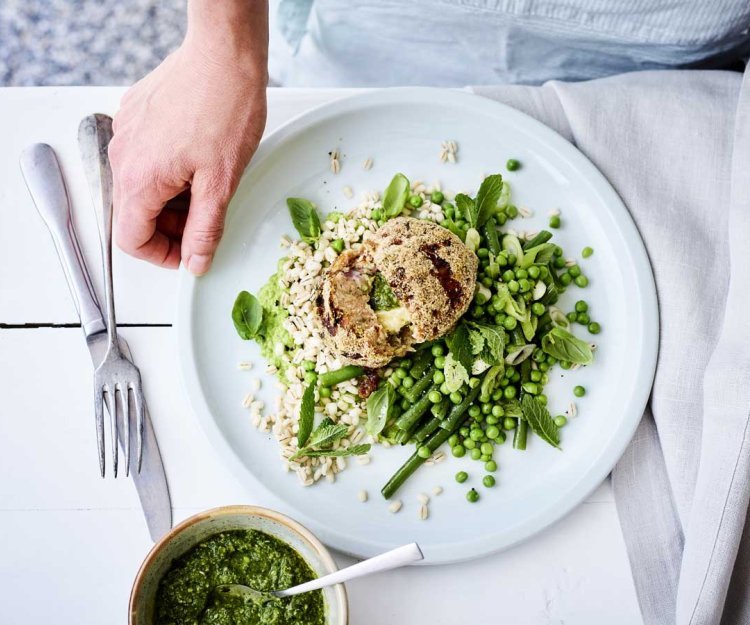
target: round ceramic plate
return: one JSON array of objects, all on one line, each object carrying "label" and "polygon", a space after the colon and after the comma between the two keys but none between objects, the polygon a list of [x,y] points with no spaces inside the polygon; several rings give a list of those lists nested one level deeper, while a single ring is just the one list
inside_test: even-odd
[{"label": "round ceramic plate", "polygon": [[[266,138],[246,172],[231,205],[225,234],[210,274],[197,280],[182,271],[177,317],[180,358],[186,392],[205,431],[253,498],[295,517],[333,547],[358,556],[369,556],[401,544],[417,540],[430,564],[474,558],[513,545],[552,524],[581,502],[609,474],[634,432],[650,392],[657,353],[658,318],[654,282],[642,241],[621,200],[598,170],[569,143],[544,125],[513,109],[468,93],[409,87],[363,93],[305,113]],[[561,300],[566,311],[582,296],[590,303],[592,318],[601,323],[595,365],[574,372],[556,367],[546,390],[552,415],[563,413],[574,399],[579,413],[562,431],[562,452],[530,435],[527,451],[512,450],[510,441],[496,450],[497,484],[492,490],[482,487],[483,466],[480,462],[449,457],[442,463],[421,468],[396,495],[404,504],[397,514],[391,513],[379,490],[413,448],[374,448],[370,465],[353,463],[331,483],[323,481],[305,489],[294,473],[283,472],[275,439],[254,429],[242,401],[253,375],[264,380],[259,397],[271,408],[279,392],[254,343],[239,340],[229,314],[239,290],[257,291],[273,272],[283,252],[278,243],[283,234],[295,235],[285,204],[287,196],[306,197],[317,204],[321,212],[352,209],[365,191],[383,190],[395,172],[404,172],[411,180],[440,181],[445,190],[475,192],[484,175],[500,171],[512,186],[514,204],[533,210],[531,218],[515,220],[510,227],[528,231],[546,227],[551,209],[561,209],[563,226],[554,235],[568,255],[579,257],[583,246],[592,246],[596,253],[580,263],[590,282],[588,289],[569,288]],[[419,520],[417,495],[442,486],[440,496],[431,496],[429,520]],[[458,163],[442,163],[439,158],[442,140],[458,143]],[[329,150],[340,150],[341,171],[335,175],[329,170]],[[469,505],[464,496],[472,485],[482,494],[479,503]],[[521,160],[522,169],[506,173],[504,165],[509,157]],[[471,479],[460,486],[453,477],[458,470],[468,470]],[[584,398],[575,399],[572,390],[579,383],[589,390]],[[238,371],[238,361],[253,360],[253,371]],[[364,489],[370,494],[368,503],[359,503],[357,494]],[[575,326],[577,335],[593,340],[581,326]],[[355,192],[354,200],[344,197],[345,185]],[[374,160],[370,171],[362,167],[367,158]]]}]

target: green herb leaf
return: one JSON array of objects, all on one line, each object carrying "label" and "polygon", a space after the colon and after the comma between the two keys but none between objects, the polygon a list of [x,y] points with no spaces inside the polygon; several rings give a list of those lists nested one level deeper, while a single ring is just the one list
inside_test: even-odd
[{"label": "green herb leaf", "polygon": [[476,220],[475,227],[481,226],[486,222],[488,218],[494,215],[497,209],[498,202],[500,198],[503,186],[502,176],[499,174],[493,174],[484,179],[480,186],[475,200],[476,210]]},{"label": "green herb leaf", "polygon": [[312,431],[314,423],[315,406],[314,393],[316,384],[312,383],[307,386],[304,392],[301,400],[299,417],[298,422],[298,435],[297,433],[298,447],[300,448],[304,447]]},{"label": "green herb leaf", "polygon": [[523,251],[523,255],[522,268],[527,269],[533,264],[537,264],[548,265],[554,257],[554,253],[555,245],[550,243],[544,243]]},{"label": "green herb leaf", "polygon": [[482,379],[480,391],[481,396],[490,397],[495,388],[498,378],[504,374],[504,365],[502,362],[489,368]]},{"label": "green herb leaf", "polygon": [[236,331],[243,340],[249,340],[255,338],[259,333],[261,329],[263,318],[263,308],[255,296],[246,291],[241,291],[238,295],[233,306],[232,313],[232,318]]},{"label": "green herb leaf", "polygon": [[402,212],[410,192],[410,184],[408,178],[401,173],[397,173],[393,178],[384,192],[383,199],[383,210],[386,217],[391,218],[398,216]]},{"label": "green herb leaf", "polygon": [[472,356],[479,356],[484,348],[485,339],[480,331],[471,327],[468,328]]},{"label": "green herb leaf", "polygon": [[521,407],[523,417],[537,436],[554,447],[559,449],[560,439],[559,429],[545,407],[540,404],[533,396],[525,395],[522,400]]},{"label": "green herb leaf", "polygon": [[469,374],[467,369],[454,357],[453,352],[449,352],[445,358],[445,362],[443,371],[445,376],[445,384],[447,389],[451,392],[458,391],[464,383],[468,383],[469,379]]},{"label": "green herb leaf", "polygon": [[296,457],[304,456],[311,457],[343,457],[367,454],[371,448],[371,444],[358,444],[345,448],[341,448],[334,450],[313,450],[307,449]]},{"label": "green herb leaf", "polygon": [[456,195],[454,199],[458,212],[471,227],[476,227],[477,223],[477,211],[475,201],[466,194],[461,193]]},{"label": "green herb leaf", "polygon": [[521,408],[521,404],[518,400],[514,399],[507,400],[503,400],[501,404],[503,408],[505,415],[514,418],[522,418],[523,414]]},{"label": "green herb leaf", "polygon": [[[496,365],[503,362],[504,357],[505,337],[505,332],[501,327],[492,325],[474,322],[467,322],[472,343],[472,353],[476,354],[479,353],[481,360],[490,365]],[[476,337],[472,340],[472,332],[480,334],[482,341],[482,349],[478,353],[474,351],[477,342]]]},{"label": "green herb leaf", "polygon": [[386,383],[380,388],[371,393],[366,402],[367,418],[365,429],[369,435],[376,436],[381,432],[392,415],[396,398],[396,393],[391,384]]},{"label": "green herb leaf", "polygon": [[348,426],[344,424],[335,424],[329,419],[325,419],[313,432],[307,442],[307,447],[328,447],[348,434]]},{"label": "green herb leaf", "polygon": [[461,363],[466,371],[470,371],[474,359],[472,355],[471,344],[467,327],[463,324],[459,324],[446,338],[447,345],[455,360]]},{"label": "green herb leaf", "polygon": [[543,351],[557,359],[583,365],[587,365],[593,363],[593,353],[591,348],[588,343],[576,337],[568,331],[561,327],[555,327],[542,337],[541,346]]},{"label": "green herb leaf", "polygon": [[286,202],[290,213],[293,225],[303,240],[309,244],[315,243],[318,239],[321,233],[321,227],[319,217],[313,204],[308,200],[301,198],[287,198]]}]

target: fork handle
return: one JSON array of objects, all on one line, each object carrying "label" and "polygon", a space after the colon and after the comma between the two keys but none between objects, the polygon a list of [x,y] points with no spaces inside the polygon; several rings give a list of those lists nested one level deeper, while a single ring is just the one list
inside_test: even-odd
[{"label": "fork handle", "polygon": [[113,135],[112,118],[103,114],[92,114],[84,118],[79,125],[78,142],[85,173],[95,210],[101,243],[106,302],[107,324],[110,350],[119,353],[116,328],[112,270],[112,232],[113,210],[113,179],[108,154],[108,147]]},{"label": "fork handle", "polygon": [[81,250],[73,226],[70,208],[69,198],[60,166],[53,148],[47,144],[37,143],[26,148],[21,154],[20,165],[23,176],[37,210],[50,232],[81,322],[84,333],[87,337],[105,330],[105,325],[90,277],[85,267]]}]

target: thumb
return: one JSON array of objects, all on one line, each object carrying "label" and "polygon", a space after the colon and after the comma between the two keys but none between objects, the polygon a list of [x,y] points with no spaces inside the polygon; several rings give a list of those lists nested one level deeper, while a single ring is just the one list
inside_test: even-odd
[{"label": "thumb", "polygon": [[227,206],[236,187],[236,183],[216,183],[216,174],[199,171],[193,177],[189,210],[182,239],[181,252],[182,261],[190,272],[197,276],[205,274],[209,269],[216,249],[222,236]]}]

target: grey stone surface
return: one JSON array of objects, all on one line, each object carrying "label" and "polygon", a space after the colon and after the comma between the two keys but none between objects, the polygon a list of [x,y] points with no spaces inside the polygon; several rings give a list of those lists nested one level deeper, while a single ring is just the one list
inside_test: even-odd
[{"label": "grey stone surface", "polygon": [[0,0],[0,86],[65,85],[127,85],[133,83],[153,68],[181,42],[186,24],[185,0]]}]

